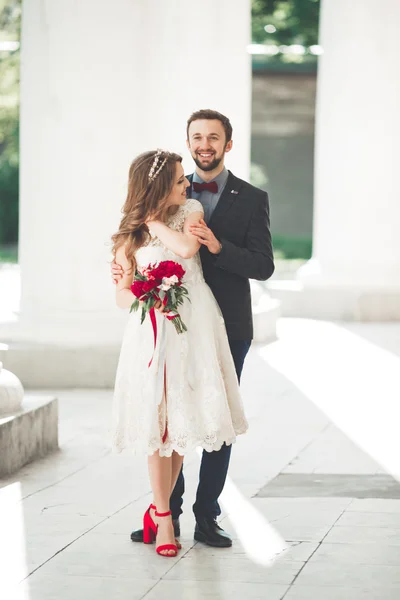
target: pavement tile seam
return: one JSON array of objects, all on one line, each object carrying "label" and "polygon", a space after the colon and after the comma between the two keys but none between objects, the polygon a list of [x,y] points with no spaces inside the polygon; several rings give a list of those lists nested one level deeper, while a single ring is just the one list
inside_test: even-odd
[{"label": "pavement tile seam", "polygon": [[318,544],[314,551],[312,552],[299,571],[295,576],[293,580],[290,584],[288,589],[285,593],[283,597],[284,598],[289,593],[290,589],[294,586],[296,581],[305,567],[309,562],[323,543],[324,540],[344,513],[346,512],[347,508],[344,508],[340,515],[337,518],[323,538]]},{"label": "pavement tile seam", "polygon": [[56,552],[50,557],[31,571],[25,577],[21,579],[19,583],[27,579],[36,572],[40,570],[42,567],[48,563],[54,558],[78,540],[94,529],[100,524],[98,522],[96,525],[91,528],[87,530],[76,538],[64,546]]},{"label": "pavement tile seam", "polygon": [[322,541],[318,543],[318,544],[314,551],[312,552],[307,560],[305,560],[303,565],[299,571],[295,576],[293,580],[290,584],[288,588],[282,597],[282,600],[284,600],[284,599],[294,585],[297,579],[308,563],[315,554],[322,544]]},{"label": "pavement tile seam", "polygon": [[[30,493],[25,496],[21,497],[20,502],[22,502],[38,493],[56,486],[57,485],[78,473],[86,469],[96,462],[101,460],[111,452],[106,450],[101,456],[94,459],[86,463],[81,467],[63,477],[56,481],[52,482],[52,483]],[[57,452],[63,450],[60,448]],[[7,486],[7,482],[3,485]]]},{"label": "pavement tile seam", "polygon": [[[114,514],[104,518],[97,523],[92,527],[88,529],[80,535],[71,541],[61,548],[50,557],[31,571],[24,577],[18,582],[20,583],[27,579],[34,573],[39,570],[67,548],[73,545],[77,541],[82,538],[89,533],[93,531],[100,525],[108,520],[118,513],[132,504],[134,502],[131,502],[117,510]],[[189,552],[191,548],[189,548],[188,551]]]},{"label": "pavement tile seam", "polygon": [[147,590],[141,598],[140,600],[144,600],[152,591],[159,583],[162,580],[157,580],[159,581],[155,581],[154,585],[148,590]]},{"label": "pavement tile seam", "polygon": [[302,454],[310,447],[314,444],[316,440],[320,437],[331,427],[331,422],[327,422],[322,428],[309,442],[305,444],[303,448],[298,451],[297,455],[290,460],[284,467],[281,472],[283,472],[291,466],[295,464],[297,462],[296,461],[300,460]]}]

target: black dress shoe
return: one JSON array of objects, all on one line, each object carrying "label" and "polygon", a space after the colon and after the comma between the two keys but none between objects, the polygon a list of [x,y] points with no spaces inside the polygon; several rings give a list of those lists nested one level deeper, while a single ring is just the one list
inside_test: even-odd
[{"label": "black dress shoe", "polygon": [[232,541],[229,535],[220,527],[215,519],[209,518],[200,518],[196,518],[196,523],[194,535],[194,539],[197,541],[202,542],[210,546],[223,548],[232,547]]},{"label": "black dress shoe", "polygon": [[[131,537],[131,541],[136,542],[143,542],[143,529],[140,529],[133,531],[130,536]],[[176,538],[180,537],[180,527],[179,518],[177,519],[173,519],[174,533],[174,534]]]}]

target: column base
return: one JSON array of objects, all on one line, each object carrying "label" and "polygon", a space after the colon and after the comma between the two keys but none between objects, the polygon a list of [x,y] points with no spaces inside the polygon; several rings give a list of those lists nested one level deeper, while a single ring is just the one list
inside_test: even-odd
[{"label": "column base", "polygon": [[[13,372],[21,381],[25,388],[34,389],[102,388],[106,389],[113,388],[122,340],[122,333],[117,343],[103,340],[96,343],[76,344],[61,340],[57,343],[49,343],[29,341],[17,341],[0,344],[0,359],[4,364],[5,368]],[[254,341],[265,343],[270,342],[276,339],[276,323],[280,313],[280,303],[268,295],[264,288],[263,293],[257,295],[253,311],[254,325]],[[7,340],[18,339],[18,337],[12,334],[13,325],[9,323],[7,329]],[[19,325],[15,323],[14,325],[20,336],[23,333]],[[0,335],[4,331],[0,326]]]},{"label": "column base", "polygon": [[16,315],[0,320],[0,358],[5,368],[13,372],[21,381],[25,388],[34,389],[49,389],[81,387],[86,388],[113,388],[124,328],[128,317],[127,311],[120,311],[116,315],[100,314],[86,315],[74,314],[66,315],[61,319],[30,319]]},{"label": "column base", "polygon": [[387,288],[330,285],[329,286],[305,284],[298,280],[278,281],[270,281],[267,286],[271,297],[281,302],[281,311],[283,317],[294,317],[344,321],[381,322],[400,321],[400,286]]},{"label": "column base", "polygon": [[[84,318],[80,315],[65,315],[63,319],[31,320],[15,315],[7,315],[0,323],[0,348],[0,361],[20,379],[25,388],[39,389],[99,388],[108,389],[113,388],[124,329],[128,316],[127,311],[115,312],[118,314],[88,315]],[[253,301],[254,341],[263,343],[267,343],[276,339],[276,322],[280,315],[280,303],[266,292],[264,285],[252,280],[251,287]]]},{"label": "column base", "polygon": [[120,349],[120,345],[73,346],[23,342],[7,344],[7,351],[3,353],[0,347],[0,357],[6,368],[12,371],[22,382],[25,388],[34,389],[65,389],[77,387],[82,388],[112,388],[114,384],[116,371]]},{"label": "column base", "polygon": [[256,281],[251,281],[251,289],[253,309],[254,342],[263,343],[271,342],[277,340],[276,329],[277,321],[281,313],[280,300],[272,298],[267,292],[264,284]]}]

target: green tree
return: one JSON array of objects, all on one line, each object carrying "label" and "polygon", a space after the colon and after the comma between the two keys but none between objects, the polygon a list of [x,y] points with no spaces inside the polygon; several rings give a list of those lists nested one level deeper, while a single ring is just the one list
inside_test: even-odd
[{"label": "green tree", "polygon": [[[0,52],[0,244],[7,244],[16,243],[18,236],[19,159],[19,50]],[[21,0],[0,1],[0,41],[18,41],[20,36],[21,6]]]},{"label": "green tree", "polygon": [[[313,45],[318,43],[318,26],[319,20],[320,0],[252,0],[252,33],[253,43],[282,45],[301,44],[305,46]],[[271,24],[276,30],[269,33],[264,28]]]}]

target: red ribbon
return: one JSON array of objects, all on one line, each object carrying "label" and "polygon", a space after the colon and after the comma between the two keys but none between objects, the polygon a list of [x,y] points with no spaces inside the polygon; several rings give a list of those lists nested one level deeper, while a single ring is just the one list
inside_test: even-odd
[{"label": "red ribbon", "polygon": [[[157,340],[157,324],[155,310],[153,306],[149,312],[152,325],[153,329],[154,341],[154,348],[153,355],[149,363],[148,368],[151,366],[154,356]],[[165,442],[168,436],[168,424],[166,418],[165,428],[164,432],[162,436],[162,443],[166,443]],[[164,365],[164,387],[166,391],[166,365]],[[164,300],[163,305],[165,306],[167,302]],[[173,317],[166,317],[169,318],[175,318]]]},{"label": "red ribbon", "polygon": [[[163,433],[162,439],[162,443],[166,443],[165,442],[168,436],[168,421],[167,416],[166,414],[165,426],[164,435]],[[166,399],[167,389],[166,370],[166,365],[164,365],[164,383],[165,397]]]},{"label": "red ribbon", "polygon": [[175,313],[171,311],[165,315],[168,320],[172,320],[178,317],[179,316],[178,313]]},{"label": "red ribbon", "polygon": [[156,347],[157,337],[157,324],[155,311],[154,307],[152,307],[149,312],[151,321],[153,327],[154,343],[154,349],[152,357],[148,365],[149,369],[151,365],[154,357],[154,352]]},{"label": "red ribbon", "polygon": [[[153,306],[149,312],[150,317],[153,329],[154,341],[154,348],[152,357],[148,365],[148,369],[151,366],[154,356],[157,340],[157,324],[155,310]],[[169,311],[168,313],[164,313],[164,315],[168,320],[172,320],[178,317],[180,315],[173,311]],[[163,306],[166,306],[167,302],[167,298],[165,295],[163,302]]]}]

